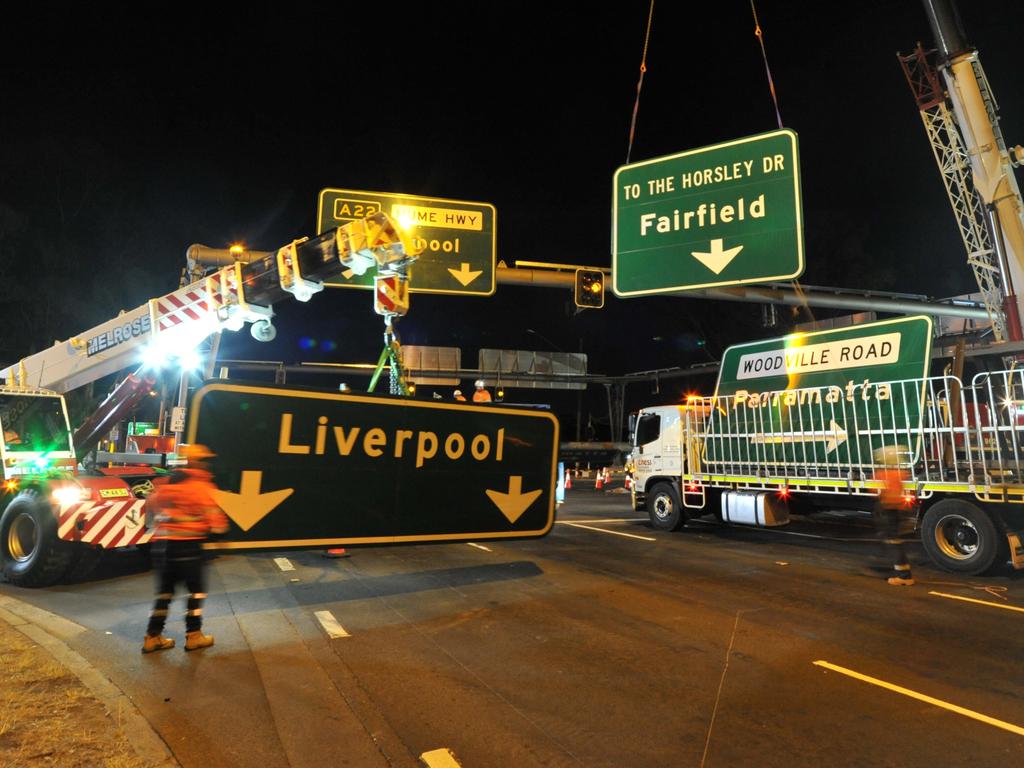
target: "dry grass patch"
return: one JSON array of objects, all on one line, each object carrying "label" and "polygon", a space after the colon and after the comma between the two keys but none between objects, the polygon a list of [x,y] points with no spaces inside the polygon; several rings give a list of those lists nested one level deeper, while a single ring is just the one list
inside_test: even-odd
[{"label": "dry grass patch", "polygon": [[54,661],[50,654],[0,619],[0,766],[15,768],[35,768],[39,766],[59,766],[63,768],[145,768],[146,763],[137,757],[124,734],[117,713],[109,714],[76,677]]}]

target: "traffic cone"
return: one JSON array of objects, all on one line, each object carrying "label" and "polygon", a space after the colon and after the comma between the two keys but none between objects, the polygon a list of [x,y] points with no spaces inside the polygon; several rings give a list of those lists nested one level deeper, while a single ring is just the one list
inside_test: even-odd
[{"label": "traffic cone", "polygon": [[599,471],[596,475],[595,480],[595,490],[601,490],[603,486],[603,472]]},{"label": "traffic cone", "polygon": [[606,467],[604,471],[604,484],[611,484],[611,472],[610,468]]},{"label": "traffic cone", "polygon": [[630,475],[626,473],[625,478],[625,490],[632,490],[632,479]]},{"label": "traffic cone", "polygon": [[567,490],[571,489],[572,485],[571,480],[571,471],[566,469],[565,476],[564,485],[564,489]]},{"label": "traffic cone", "polygon": [[323,553],[323,557],[335,559],[336,558],[348,557],[349,555],[345,548],[332,548],[327,550]]}]

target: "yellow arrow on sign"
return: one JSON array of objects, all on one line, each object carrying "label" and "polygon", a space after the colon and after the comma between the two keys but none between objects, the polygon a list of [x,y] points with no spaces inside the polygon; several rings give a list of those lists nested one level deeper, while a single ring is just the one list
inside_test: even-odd
[{"label": "yellow arrow on sign", "polygon": [[522,476],[510,476],[509,483],[509,488],[507,493],[491,490],[486,490],[487,495],[509,521],[514,524],[519,518],[542,493],[541,489],[522,493]]},{"label": "yellow arrow on sign", "polygon": [[224,511],[243,531],[247,531],[268,514],[293,493],[294,489],[290,488],[261,494],[262,471],[242,471],[239,493],[219,490],[214,491],[215,499]]},{"label": "yellow arrow on sign", "polygon": [[447,269],[463,286],[467,286],[483,273],[481,271],[471,271],[469,263],[462,262],[459,270],[452,268]]}]

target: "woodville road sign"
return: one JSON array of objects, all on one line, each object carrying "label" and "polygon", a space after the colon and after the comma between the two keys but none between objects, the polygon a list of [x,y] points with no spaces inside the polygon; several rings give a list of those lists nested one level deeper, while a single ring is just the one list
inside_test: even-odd
[{"label": "woodville road sign", "polygon": [[[495,292],[496,224],[496,211],[493,204],[421,197],[412,195],[337,189],[324,189],[319,194],[317,230],[320,234],[350,221],[383,211],[404,226],[409,227],[422,252],[410,270],[410,292],[491,296]],[[347,274],[326,284],[339,287],[373,288],[372,270],[363,275]]]},{"label": "woodville road sign", "polygon": [[786,129],[624,166],[615,173],[613,184],[613,289],[618,296],[628,297],[728,285],[786,280],[798,277],[804,270],[803,228],[796,133]]},{"label": "woodville road sign", "polygon": [[209,445],[218,455],[213,462],[219,502],[233,524],[226,540],[215,546],[227,549],[261,549],[544,536],[554,521],[558,421],[547,411],[213,382],[202,386],[193,399],[188,440]]},{"label": "woodville road sign", "polygon": [[932,326],[930,318],[919,316],[789,336],[733,346],[724,353],[716,389],[716,408],[710,415],[710,428],[706,443],[706,457],[709,462],[796,464],[825,463],[841,466],[872,464],[874,451],[884,445],[904,444],[912,448],[918,434],[925,396],[923,380],[929,372]]}]

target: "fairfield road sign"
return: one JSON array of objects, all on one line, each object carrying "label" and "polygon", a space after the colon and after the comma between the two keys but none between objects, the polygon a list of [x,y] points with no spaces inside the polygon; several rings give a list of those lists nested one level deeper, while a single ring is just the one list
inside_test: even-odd
[{"label": "fairfield road sign", "polygon": [[202,387],[193,398],[188,441],[208,444],[218,456],[213,462],[219,502],[233,524],[226,540],[214,546],[226,549],[267,549],[544,536],[554,521],[558,436],[558,421],[548,412],[536,410],[213,382]]},{"label": "fairfield road sign", "polygon": [[793,131],[786,129],[624,166],[617,170],[613,184],[613,289],[620,298],[719,286],[786,280],[798,277],[804,271],[804,248],[797,137]]},{"label": "fairfield road sign", "polygon": [[[433,293],[489,296],[495,292],[496,228],[496,210],[492,204],[422,197],[400,194],[324,188],[319,194],[317,232],[322,233],[346,223],[382,211],[412,230],[412,235],[423,250],[410,270],[409,290],[414,293]],[[362,275],[346,274],[326,284],[338,287],[373,288],[373,270]]]},{"label": "fairfield road sign", "polygon": [[724,353],[716,389],[716,408],[710,415],[706,447],[706,461],[738,464],[769,463],[777,466],[826,464],[839,467],[872,464],[874,451],[884,445],[903,444],[914,450],[925,402],[924,379],[929,373],[932,326],[930,318],[916,316],[731,346]]}]

